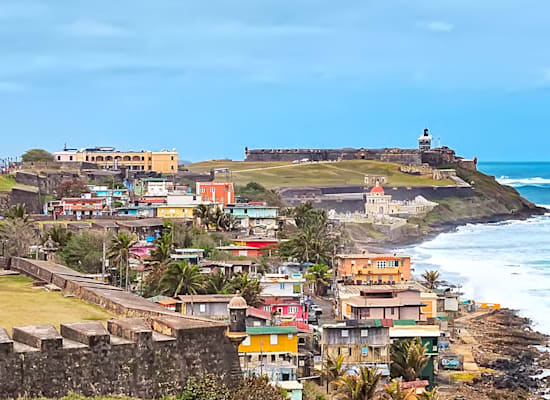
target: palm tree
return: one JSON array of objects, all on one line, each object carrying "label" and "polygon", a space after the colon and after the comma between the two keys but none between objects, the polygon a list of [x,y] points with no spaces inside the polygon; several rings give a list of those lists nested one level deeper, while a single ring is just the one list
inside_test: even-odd
[{"label": "palm tree", "polygon": [[159,263],[165,263],[169,260],[174,246],[173,245],[172,236],[171,232],[166,230],[162,234],[161,236],[157,237],[154,241],[156,248],[151,251],[150,259]]},{"label": "palm tree", "polygon": [[408,340],[398,341],[393,344],[391,348],[391,373],[392,377],[402,377],[406,381],[412,381],[418,378],[429,361],[430,357],[427,353],[427,343],[423,345],[420,338],[417,338]]},{"label": "palm tree", "polygon": [[6,213],[5,214],[5,218],[8,219],[21,219],[25,222],[29,222],[30,221],[30,217],[28,213],[27,212],[25,204],[19,203],[18,204],[10,206]]},{"label": "palm tree", "polygon": [[422,278],[423,278],[428,289],[436,289],[440,282],[439,281],[440,274],[439,271],[433,270],[427,270],[422,274]]},{"label": "palm tree", "polygon": [[255,278],[249,278],[248,274],[244,273],[245,274],[239,274],[234,277],[231,282],[231,288],[233,292],[239,291],[241,295],[246,301],[249,306],[256,307],[260,306],[263,302],[261,296],[262,288],[259,280]]},{"label": "palm tree", "polygon": [[341,353],[336,359],[328,355],[326,361],[323,362],[322,373],[327,383],[327,391],[328,393],[329,385],[333,382],[337,381],[345,374],[345,369],[343,364],[344,358]]},{"label": "palm tree", "polygon": [[193,211],[194,216],[198,218],[200,221],[200,226],[205,229],[208,230],[209,224],[210,224],[212,211],[210,206],[208,205],[203,204],[199,204]]},{"label": "palm tree", "polygon": [[21,257],[28,253],[29,247],[33,241],[34,234],[31,220],[17,217],[0,221],[0,241],[2,242],[3,256]]},{"label": "palm tree", "polygon": [[441,400],[442,398],[438,392],[437,388],[434,388],[430,391],[425,391],[424,394],[423,392],[419,398],[419,400]]},{"label": "palm tree", "polygon": [[409,399],[414,391],[414,389],[404,390],[402,387],[402,379],[393,379],[391,383],[386,386],[385,393],[383,397],[384,400],[405,400]]},{"label": "palm tree", "polygon": [[50,238],[61,248],[65,247],[71,238],[72,236],[72,232],[67,230],[61,225],[55,225],[50,228],[42,238],[42,244],[46,242]]},{"label": "palm tree", "polygon": [[312,266],[307,270],[307,274],[305,275],[309,282],[314,284],[314,291],[317,296],[321,295],[323,288],[328,285],[328,281],[331,277],[331,272],[328,266],[323,264],[317,264]]},{"label": "palm tree", "polygon": [[209,294],[228,294],[231,288],[231,283],[227,275],[222,272],[219,268],[215,273],[209,275],[206,281],[205,287],[205,291]]},{"label": "palm tree", "polygon": [[359,374],[355,375],[344,375],[337,383],[339,394],[339,398],[343,400],[372,400],[376,398],[377,391],[381,376],[376,367],[371,368],[367,367],[360,367]]},{"label": "palm tree", "polygon": [[180,294],[187,294],[191,296],[191,303],[192,313],[194,312],[193,295],[196,295],[198,291],[204,288],[204,280],[202,275],[201,275],[199,267],[195,265],[189,265],[185,262],[173,262],[168,267],[168,269],[161,279],[160,284],[163,294],[169,294],[175,297]]},{"label": "palm tree", "polygon": [[126,265],[125,280],[125,289],[129,291],[129,261],[132,256],[131,249],[136,245],[138,241],[136,236],[128,232],[122,231],[112,238],[107,256],[111,260],[119,266],[120,286],[122,288],[122,275],[123,265]]}]

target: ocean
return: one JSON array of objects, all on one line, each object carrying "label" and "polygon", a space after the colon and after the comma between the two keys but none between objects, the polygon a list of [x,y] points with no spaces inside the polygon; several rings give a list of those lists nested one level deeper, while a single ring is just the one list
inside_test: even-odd
[{"label": "ocean", "polygon": [[[439,269],[444,280],[461,285],[461,290],[466,298],[482,302],[500,303],[504,307],[518,309],[521,315],[531,318],[535,329],[550,335],[550,213],[521,221],[511,221],[488,224],[471,224],[460,227],[455,231],[442,234],[419,245],[407,247],[400,250],[412,256],[414,274],[419,275],[426,269]],[[550,208],[550,162],[510,163],[479,163],[478,167],[482,172],[495,176],[500,183],[512,186],[533,203]]]}]

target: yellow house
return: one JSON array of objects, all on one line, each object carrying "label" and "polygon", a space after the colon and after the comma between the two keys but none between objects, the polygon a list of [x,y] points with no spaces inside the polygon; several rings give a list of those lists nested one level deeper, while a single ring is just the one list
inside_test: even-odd
[{"label": "yellow house", "polygon": [[194,216],[194,212],[195,206],[191,205],[163,205],[157,207],[157,217],[162,218],[185,218],[192,219]]},{"label": "yellow house", "polygon": [[424,305],[421,310],[424,315],[428,318],[437,318],[437,300],[438,298],[437,293],[429,292],[421,292],[420,297],[421,295],[421,301]]},{"label": "yellow house", "polygon": [[247,327],[247,338],[239,345],[239,353],[285,353],[298,354],[298,343],[297,328],[294,326],[261,326],[259,327]]}]

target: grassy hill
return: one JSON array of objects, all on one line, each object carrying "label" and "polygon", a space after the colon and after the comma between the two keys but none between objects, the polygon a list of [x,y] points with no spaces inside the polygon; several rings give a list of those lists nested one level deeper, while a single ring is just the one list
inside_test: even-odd
[{"label": "grassy hill", "polygon": [[5,191],[9,191],[13,188],[12,187],[16,186],[15,178],[11,176],[0,176],[0,192]]},{"label": "grassy hill", "polygon": [[369,174],[384,175],[388,177],[389,185],[400,186],[450,185],[454,183],[448,180],[437,181],[425,176],[419,176],[406,174],[399,171],[398,164],[367,160],[349,160],[349,161],[314,163],[294,164],[290,162],[255,162],[233,161],[208,161],[191,164],[186,166],[191,172],[208,172],[214,168],[229,168],[231,172],[231,180],[238,185],[243,185],[249,182],[257,182],[268,188],[299,186],[313,186],[360,185],[364,183],[364,176]]}]

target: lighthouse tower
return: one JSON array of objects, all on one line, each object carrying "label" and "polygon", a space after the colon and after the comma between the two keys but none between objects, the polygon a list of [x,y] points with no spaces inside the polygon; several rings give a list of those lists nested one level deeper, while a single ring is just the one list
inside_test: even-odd
[{"label": "lighthouse tower", "polygon": [[419,149],[422,151],[430,150],[431,148],[432,141],[432,137],[429,133],[429,129],[425,128],[423,134],[418,139]]}]

